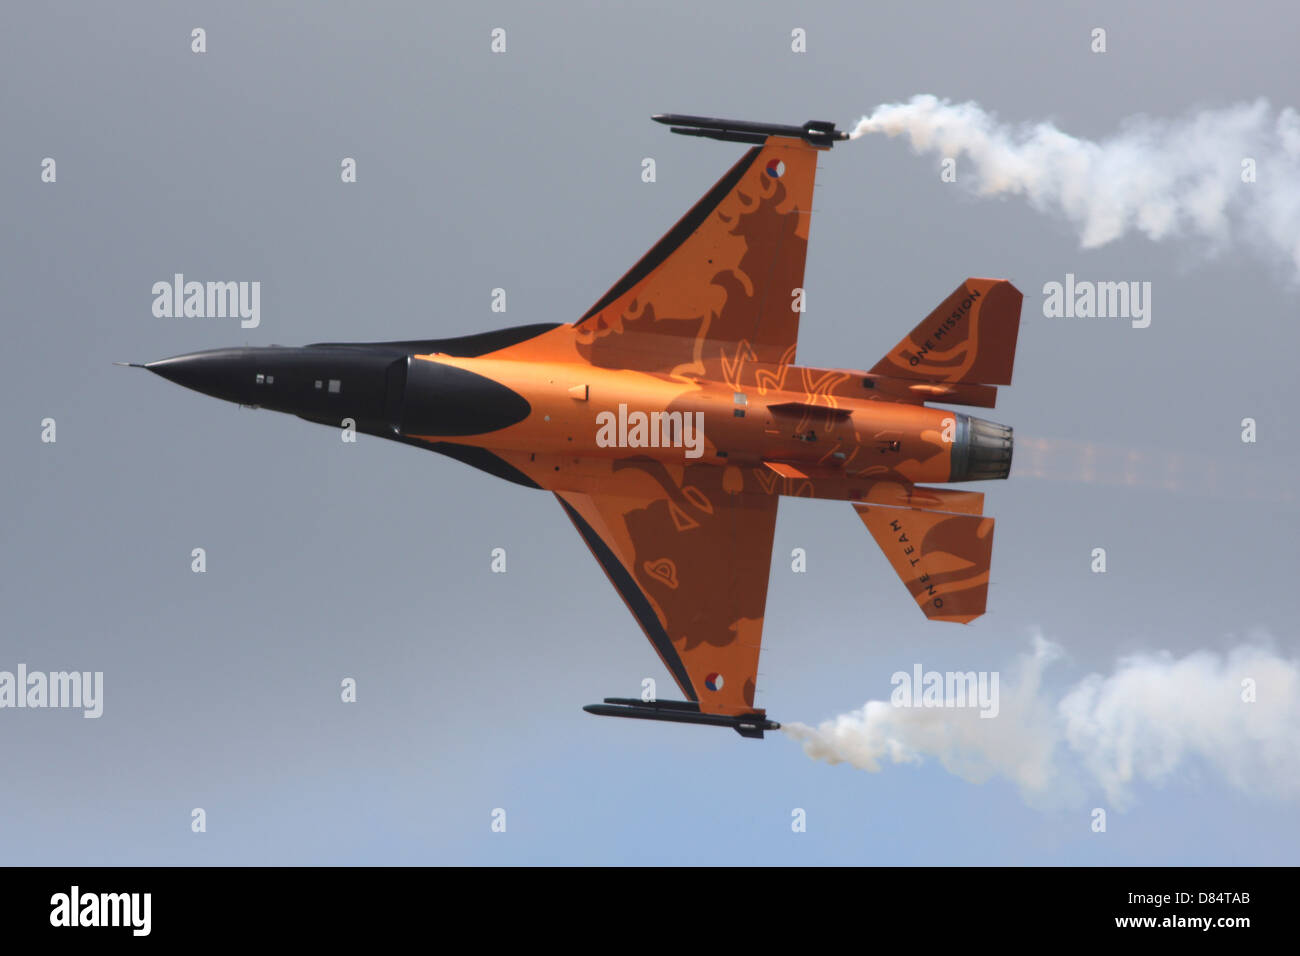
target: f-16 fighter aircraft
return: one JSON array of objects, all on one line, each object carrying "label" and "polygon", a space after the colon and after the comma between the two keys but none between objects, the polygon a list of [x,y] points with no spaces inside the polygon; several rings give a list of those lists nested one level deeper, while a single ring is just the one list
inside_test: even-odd
[{"label": "f-16 fighter aircraft", "polygon": [[777,507],[782,495],[848,500],[928,619],[965,623],[985,612],[994,520],[983,515],[982,493],[929,486],[937,483],[1006,478],[1012,455],[1012,429],[927,403],[993,407],[998,385],[1010,384],[1022,296],[1008,280],[968,278],[867,371],[796,365],[805,261],[817,160],[846,134],[824,121],[793,127],[673,115],[653,117],[677,133],[748,144],[750,148],[668,233],[574,323],[533,325],[442,340],[220,349],[155,361],[142,366],[169,380],[220,399],[289,413],[432,450],[507,480],[554,494],[682,691],[685,702],[610,698],[586,708],[591,713],[731,727],[749,738],[780,726],[753,703]]}]

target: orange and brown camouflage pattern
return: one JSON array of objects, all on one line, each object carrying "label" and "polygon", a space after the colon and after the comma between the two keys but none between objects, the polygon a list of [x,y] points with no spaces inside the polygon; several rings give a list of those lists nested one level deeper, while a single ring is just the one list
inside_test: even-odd
[{"label": "orange and brown camouflage pattern", "polygon": [[[557,492],[558,496],[595,530],[618,558],[653,609],[663,633],[647,635],[689,699],[705,702],[710,713],[739,714],[752,712],[778,497],[726,489],[726,470],[706,465],[668,465],[648,458],[610,459],[600,481],[601,493]],[[709,675],[715,675],[715,690],[708,690]]]},{"label": "orange and brown camouflage pattern", "polygon": [[994,520],[980,515],[946,513],[934,511],[854,504],[855,509],[926,616],[930,619],[966,623],[985,612]]},{"label": "orange and brown camouflage pattern", "polygon": [[[997,385],[1010,384],[1021,294],[1006,280],[969,278],[870,371],[805,367],[795,364],[800,302],[817,160],[822,150],[800,139],[769,137],[765,145],[751,149],[689,213],[582,318],[495,352],[471,358],[432,354],[416,360],[449,364],[492,379],[526,399],[532,411],[523,421],[485,435],[408,437],[484,447],[541,487],[553,491],[688,699],[710,714],[763,713],[753,705],[777,504],[781,495],[851,501],[928,618],[968,622],[985,609],[993,527],[980,494],[927,486],[952,477],[954,412],[924,404],[933,400],[992,408]],[[700,457],[688,459],[682,447],[601,447],[598,417],[621,407],[648,414],[696,416],[703,422]]]},{"label": "orange and brown camouflage pattern", "polygon": [[947,383],[967,382],[994,385],[1010,385],[1023,295],[1005,280],[971,278],[961,285],[870,370],[879,375]]},{"label": "orange and brown camouflage pattern", "polygon": [[802,140],[771,137],[765,146],[752,148],[720,181],[716,191],[735,178],[735,185],[723,194],[713,211],[677,246],[636,281],[630,281],[649,266],[658,246],[575,326],[580,354],[592,365],[754,385],[758,365],[793,364],[798,331],[800,300],[818,152]]}]

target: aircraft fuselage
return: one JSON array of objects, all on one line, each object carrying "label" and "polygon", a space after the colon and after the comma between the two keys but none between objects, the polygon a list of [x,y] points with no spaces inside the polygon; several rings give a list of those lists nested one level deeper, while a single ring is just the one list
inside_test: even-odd
[{"label": "aircraft fuselage", "polygon": [[930,393],[913,390],[928,387],[853,370],[831,370],[792,366],[762,370],[754,377],[771,385],[758,387],[561,362],[432,353],[406,355],[398,343],[219,349],[148,363],[147,368],[179,384],[228,401],[297,415],[307,420],[444,451],[449,444],[483,450],[538,477],[533,483],[551,490],[588,491],[605,469],[584,467],[590,459],[645,457],[667,465],[702,464],[760,474],[756,487],[770,494],[871,501],[882,483],[902,485],[1005,477],[1011,458],[1011,430],[964,414],[920,404]]}]

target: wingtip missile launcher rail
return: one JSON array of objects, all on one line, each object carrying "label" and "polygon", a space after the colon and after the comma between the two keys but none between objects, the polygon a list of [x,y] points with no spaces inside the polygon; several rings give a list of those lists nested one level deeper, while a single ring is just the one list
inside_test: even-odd
[{"label": "wingtip missile launcher rail", "polygon": [[774,124],[712,118],[678,114],[656,114],[651,117],[654,121],[671,126],[669,131],[682,135],[706,137],[724,141],[762,145],[769,136],[800,138],[816,147],[830,148],[837,142],[849,139],[849,133],[837,130],[834,121],[809,121],[801,126]]}]

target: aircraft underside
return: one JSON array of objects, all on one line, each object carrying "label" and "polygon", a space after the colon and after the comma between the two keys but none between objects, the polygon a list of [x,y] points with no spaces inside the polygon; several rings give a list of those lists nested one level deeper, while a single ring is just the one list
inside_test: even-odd
[{"label": "aircraft underside", "polygon": [[179,384],[232,402],[287,412],[311,421],[426,448],[515,483],[552,491],[687,700],[673,702],[614,697],[586,709],[597,714],[731,727],[749,738],[779,726],[754,704],[777,505],[782,496],[848,500],[927,619],[967,623],[986,609],[994,520],[983,514],[984,494],[934,485],[1008,477],[1013,447],[1011,428],[929,403],[991,408],[1012,374],[1022,296],[1006,279],[967,278],[869,370],[813,368],[795,363],[817,157],[845,136],[827,122],[794,127],[670,116],[674,131],[752,146],[715,186],[579,319],[572,324],[540,324],[446,339],[212,350],[150,363],[144,367]]}]

